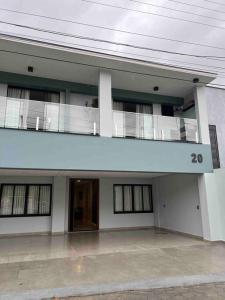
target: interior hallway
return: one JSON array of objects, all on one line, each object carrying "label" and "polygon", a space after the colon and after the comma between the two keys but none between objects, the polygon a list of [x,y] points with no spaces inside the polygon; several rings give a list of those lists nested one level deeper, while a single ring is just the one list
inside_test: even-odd
[{"label": "interior hallway", "polygon": [[65,235],[53,236],[44,235],[40,236],[6,237],[0,239],[0,299],[38,299],[55,296],[63,296],[101,292],[135,288],[140,288],[139,283],[143,284],[142,289],[151,281],[159,284],[167,279],[167,284],[171,278],[175,281],[179,278],[195,278],[194,282],[201,282],[201,276],[210,276],[214,274],[225,274],[225,245],[221,243],[212,243],[178,234],[150,229],[134,230],[78,233]]}]

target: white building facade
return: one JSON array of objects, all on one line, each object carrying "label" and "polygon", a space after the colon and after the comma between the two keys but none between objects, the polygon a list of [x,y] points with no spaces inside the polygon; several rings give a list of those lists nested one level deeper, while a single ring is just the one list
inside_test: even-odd
[{"label": "white building facade", "polygon": [[9,38],[1,38],[3,50],[0,55],[0,180],[0,234],[11,234],[64,233],[84,230],[101,230],[129,228],[154,227],[185,233],[211,240],[223,239],[222,233],[218,233],[223,226],[218,216],[221,212],[220,201],[218,197],[216,209],[213,196],[216,183],[211,178],[217,176],[213,170],[209,129],[209,124],[215,125],[207,111],[210,103],[207,86],[217,75],[192,70],[180,69],[97,53],[71,49]]}]

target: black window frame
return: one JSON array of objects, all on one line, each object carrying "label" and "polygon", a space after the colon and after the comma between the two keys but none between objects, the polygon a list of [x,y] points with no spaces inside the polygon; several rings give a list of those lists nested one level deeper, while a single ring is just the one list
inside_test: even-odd
[{"label": "black window frame", "polygon": [[[152,185],[150,184],[113,184],[113,204],[114,214],[132,214],[153,213],[154,211],[153,202],[153,198]],[[126,186],[131,186],[132,196],[132,210],[130,211],[125,211],[124,208],[124,187]],[[136,211],[135,212],[134,197],[134,188],[135,186],[142,187],[142,210]],[[116,200],[115,191],[115,187],[119,187],[117,186],[122,187],[122,196],[123,206],[122,204],[123,210],[121,211],[116,211]],[[149,191],[149,196],[150,206],[151,210],[144,210],[143,197],[143,187],[148,187]]]},{"label": "black window frame", "polygon": [[[0,208],[1,206],[2,197],[3,187],[6,186],[13,186],[13,190],[15,191],[15,187],[18,186],[25,186],[25,195],[24,210],[24,214],[13,214],[14,197],[14,193],[13,196],[12,210],[11,214],[5,215],[1,215],[0,213],[0,218],[8,218],[27,217],[34,217],[51,216],[52,206],[52,184],[43,184],[31,183],[27,184],[19,183],[4,183],[0,184]],[[31,186],[38,186],[39,188],[38,208],[39,211],[40,205],[40,187],[45,186],[49,186],[50,188],[50,198],[49,213],[45,214],[28,214],[27,211],[28,204],[29,188]]]}]

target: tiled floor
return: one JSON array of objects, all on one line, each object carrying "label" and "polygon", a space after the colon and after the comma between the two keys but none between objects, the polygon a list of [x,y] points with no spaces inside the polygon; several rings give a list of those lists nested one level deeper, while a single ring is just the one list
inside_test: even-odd
[{"label": "tiled floor", "polygon": [[86,291],[91,287],[112,286],[127,284],[146,280],[184,276],[203,275],[225,272],[225,243],[210,243],[178,234],[162,232],[151,229],[142,230],[80,233],[76,234],[55,236],[35,236],[0,238],[0,298],[5,293],[31,291],[38,289],[53,289],[73,287]]}]

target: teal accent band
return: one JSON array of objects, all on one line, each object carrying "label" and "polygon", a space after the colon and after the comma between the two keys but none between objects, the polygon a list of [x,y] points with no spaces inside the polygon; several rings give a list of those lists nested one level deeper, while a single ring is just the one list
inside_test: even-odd
[{"label": "teal accent band", "polygon": [[112,95],[114,99],[122,101],[125,101],[141,103],[151,103],[168,104],[179,105],[177,106],[183,105],[184,101],[184,99],[183,98],[168,96],[156,94],[144,93],[137,92],[124,90],[118,89],[112,89]]},{"label": "teal accent band", "polygon": [[[130,139],[98,137],[69,134],[6,129],[0,129],[0,168],[25,169],[67,170],[106,171],[149,172],[182,173],[203,173],[212,172],[212,161],[210,145],[170,142],[154,141]],[[203,163],[193,163],[191,153],[202,154],[203,158]]]},{"label": "teal accent band", "polygon": [[[54,91],[59,91],[61,90],[84,94],[96,96],[98,95],[98,88],[97,86],[78,83],[57,80],[32,76],[18,74],[14,73],[0,72],[0,82],[5,83],[12,85],[17,85],[26,88],[40,89],[44,89]],[[182,105],[184,100],[181,98],[154,94],[137,92],[118,89],[112,89],[112,95],[115,99],[123,101],[133,102],[148,103],[168,103],[176,105]]]}]

